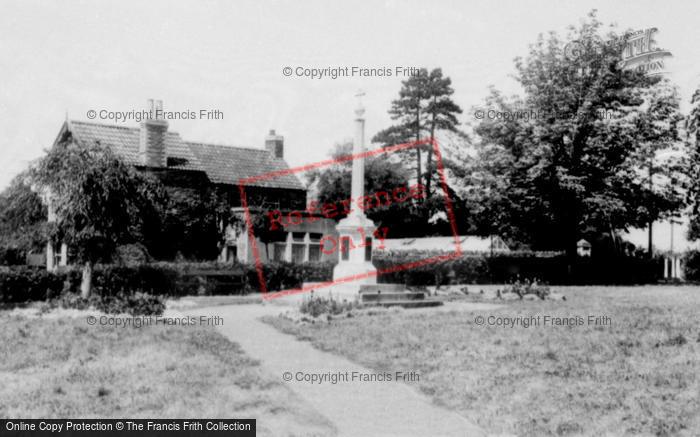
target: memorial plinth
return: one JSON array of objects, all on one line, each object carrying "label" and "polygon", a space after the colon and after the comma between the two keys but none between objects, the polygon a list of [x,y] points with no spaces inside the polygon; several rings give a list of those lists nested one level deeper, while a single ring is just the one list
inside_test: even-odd
[{"label": "memorial plinth", "polygon": [[339,235],[340,252],[339,261],[333,272],[333,281],[348,279],[345,285],[354,285],[355,295],[359,290],[359,286],[363,284],[376,284],[376,269],[371,261],[373,234],[376,228],[373,222],[362,214],[349,216],[338,223],[337,228]]}]

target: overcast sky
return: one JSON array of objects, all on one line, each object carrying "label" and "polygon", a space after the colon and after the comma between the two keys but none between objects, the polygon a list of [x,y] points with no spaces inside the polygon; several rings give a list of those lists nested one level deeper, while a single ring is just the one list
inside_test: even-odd
[{"label": "overcast sky", "polygon": [[87,110],[127,111],[143,109],[147,98],[163,99],[166,110],[199,112],[200,108],[221,110],[224,119],[170,121],[170,129],[179,132],[184,139],[261,148],[267,131],[272,128],[285,137],[285,156],[292,167],[325,158],[332,144],[351,137],[355,91],[364,88],[368,136],[390,123],[386,111],[405,77],[314,79],[284,76],[283,68],[359,67],[363,68],[440,67],[453,81],[456,102],[464,108],[463,123],[470,118],[469,108],[482,102],[490,84],[508,92],[519,91],[513,79],[513,58],[527,53],[527,45],[547,31],[565,32],[567,25],[576,24],[594,7],[603,23],[617,23],[621,29],[658,27],[657,44],[675,55],[667,64],[670,78],[679,86],[685,103],[700,80],[700,25],[700,2],[658,1],[448,1],[212,1],[185,2],[75,1],[2,1],[0,20],[0,127],[2,134],[0,188],[52,143],[67,113],[71,119],[88,120]]}]

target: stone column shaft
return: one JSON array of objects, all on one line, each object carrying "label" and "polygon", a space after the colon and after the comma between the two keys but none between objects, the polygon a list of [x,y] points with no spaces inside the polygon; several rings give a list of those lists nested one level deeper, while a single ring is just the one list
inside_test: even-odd
[{"label": "stone column shaft", "polygon": [[[359,157],[352,160],[352,174],[351,195],[353,202],[357,202],[360,198],[364,196],[364,157]],[[355,120],[355,136],[353,146],[353,154],[358,155],[364,153],[365,149],[364,144],[364,119],[362,115],[364,111],[361,107],[356,110],[357,117]],[[356,207],[353,212],[358,210]]]}]

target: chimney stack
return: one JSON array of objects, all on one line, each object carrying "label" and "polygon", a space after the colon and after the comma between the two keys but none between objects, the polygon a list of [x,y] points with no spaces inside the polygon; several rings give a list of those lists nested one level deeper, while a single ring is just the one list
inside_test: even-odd
[{"label": "chimney stack", "polygon": [[265,149],[273,155],[274,157],[282,159],[284,156],[284,137],[276,134],[275,130],[271,129],[268,135],[265,140]]},{"label": "chimney stack", "polygon": [[148,99],[148,105],[149,117],[145,118],[141,123],[140,129],[139,154],[141,164],[148,167],[166,167],[166,138],[168,126],[168,122],[163,119],[163,107],[162,100],[158,100]]}]

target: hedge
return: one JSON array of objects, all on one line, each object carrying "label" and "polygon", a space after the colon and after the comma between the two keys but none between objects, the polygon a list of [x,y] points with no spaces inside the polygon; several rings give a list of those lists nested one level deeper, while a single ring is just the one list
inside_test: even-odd
[{"label": "hedge", "polygon": [[402,283],[415,286],[440,285],[451,283],[507,283],[519,279],[529,279],[556,285],[615,284],[637,284],[654,283],[661,279],[663,274],[663,261],[659,258],[650,259],[629,257],[577,258],[573,263],[564,255],[553,253],[517,252],[487,256],[480,254],[468,253],[456,258],[404,268],[402,266],[441,255],[446,253],[426,251],[405,251],[401,252],[384,252],[374,257],[374,264],[380,270],[394,270],[379,276],[379,283]]},{"label": "hedge", "polygon": [[16,303],[28,301],[51,299],[60,295],[64,287],[65,275],[48,272],[45,269],[21,267],[14,267],[12,268],[6,268],[0,271],[0,303]]},{"label": "hedge", "polygon": [[[406,268],[402,266],[435,256],[440,253],[422,251],[384,252],[375,254],[374,265],[381,270],[394,270],[380,275],[379,283],[402,283],[411,286],[441,285],[451,283],[505,283],[520,279],[533,279],[553,285],[574,284],[632,284],[653,283],[662,278],[663,268],[662,260],[626,257],[608,258],[578,258],[573,264],[563,255],[520,252],[496,255],[491,257],[480,254],[465,254],[457,258]],[[137,266],[102,265],[95,267],[93,279],[94,294],[102,299],[131,296],[137,293],[152,296],[178,296],[204,294],[244,294],[261,290],[256,265],[242,264],[192,263],[151,263]],[[52,299],[64,292],[79,293],[81,270],[75,269],[53,272],[27,267],[5,267],[0,272],[0,303],[7,304]],[[294,264],[280,262],[271,262],[263,265],[263,274],[268,292],[298,287],[304,282],[319,282],[332,280],[333,263],[318,263]],[[686,260],[686,276],[692,280],[700,277],[700,255],[696,254]]]},{"label": "hedge", "polygon": [[[180,295],[184,294],[179,282],[179,276],[176,270],[157,266],[146,265],[130,267],[110,265],[106,266],[97,266],[94,271],[92,281],[94,292],[102,296],[112,296],[120,294],[140,292],[155,295]],[[65,285],[64,291],[79,292],[82,276],[82,272],[78,269],[70,269],[53,273],[59,276],[64,276]]]},{"label": "hedge", "polygon": [[0,246],[0,266],[12,266],[21,265],[25,264],[26,260],[26,251],[14,247]]},{"label": "hedge", "polygon": [[[137,266],[102,265],[95,266],[92,282],[94,295],[104,298],[120,296],[128,296],[140,293],[155,296],[179,296],[203,294],[245,294],[261,290],[256,266],[244,264],[224,265],[213,263],[154,263]],[[6,267],[0,270],[0,303],[9,304],[41,300],[49,300],[59,296],[62,292],[79,293],[82,273],[77,267],[48,273],[45,269],[24,267]],[[331,279],[333,265],[329,263],[294,264],[279,262],[263,264],[263,270],[267,291],[273,291],[297,287],[306,281]]]}]

